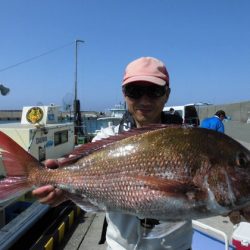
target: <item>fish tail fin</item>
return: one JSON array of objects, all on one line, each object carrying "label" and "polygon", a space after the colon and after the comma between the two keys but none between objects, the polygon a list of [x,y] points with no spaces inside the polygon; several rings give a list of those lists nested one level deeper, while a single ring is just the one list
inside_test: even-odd
[{"label": "fish tail fin", "polygon": [[33,169],[40,165],[39,161],[37,160],[20,146],[12,139],[2,132],[0,132],[0,169],[3,173],[0,177],[0,203],[11,199],[19,196],[24,193],[32,187],[28,180],[29,172]]},{"label": "fish tail fin", "polygon": [[8,177],[3,180],[0,180],[0,204],[2,204],[18,197],[19,197],[27,192],[30,188],[27,184],[27,178],[19,177],[21,178],[15,177]]}]

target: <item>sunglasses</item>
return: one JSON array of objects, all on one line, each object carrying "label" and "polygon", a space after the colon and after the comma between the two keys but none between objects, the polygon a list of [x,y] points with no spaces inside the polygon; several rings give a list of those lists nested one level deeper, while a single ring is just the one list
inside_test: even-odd
[{"label": "sunglasses", "polygon": [[138,99],[145,95],[146,95],[150,98],[156,99],[157,98],[164,96],[166,93],[166,85],[164,86],[160,86],[155,84],[146,86],[144,85],[129,84],[124,86],[123,87],[123,91],[124,95],[134,99]]}]

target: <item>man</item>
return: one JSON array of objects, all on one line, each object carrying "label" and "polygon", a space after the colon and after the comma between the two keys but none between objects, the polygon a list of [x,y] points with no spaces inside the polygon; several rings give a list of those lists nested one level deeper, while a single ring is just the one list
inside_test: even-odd
[{"label": "man", "polygon": [[[132,62],[127,66],[123,80],[122,89],[128,110],[124,115],[119,126],[115,127],[110,127],[102,130],[93,140],[105,138],[123,131],[126,131],[132,128],[145,126],[150,124],[169,123],[173,123],[172,115],[163,113],[162,110],[169,97],[170,92],[169,81],[169,76],[165,65],[157,59],[150,57],[143,57]],[[186,250],[191,249],[192,237],[193,233],[191,221],[173,222],[167,222],[159,221],[148,218],[139,218],[133,215],[125,214],[117,212],[108,212],[106,215],[108,225],[106,237],[108,249],[117,250],[125,250],[136,249],[143,250],[147,249],[158,250],[168,249],[175,250]],[[63,195],[62,191],[52,186],[44,186],[33,191],[34,195],[39,198],[40,202],[54,206],[59,204],[66,199]],[[235,214],[235,221],[238,221],[237,214]]]},{"label": "man", "polygon": [[[134,61],[127,66],[123,80],[122,88],[128,110],[125,114],[119,126],[113,128],[113,130],[109,128],[103,130],[93,139],[96,140],[124,131],[137,127],[138,128],[151,124],[162,123],[175,123],[182,124],[182,119],[175,115],[165,114],[162,111],[164,106],[168,99],[170,93],[169,82],[169,76],[165,65],[160,61],[154,58],[148,57],[143,57]],[[148,218],[144,219],[140,219],[135,216],[119,213],[109,212],[106,216],[108,224],[106,239],[110,249],[172,249],[185,250],[190,249],[192,240],[192,228],[191,221],[180,222],[176,223],[162,222]],[[155,235],[152,239],[144,238],[143,233]],[[161,228],[160,234],[156,232]]]},{"label": "man", "polygon": [[205,128],[214,130],[219,132],[224,133],[224,127],[223,120],[226,119],[226,115],[224,111],[222,110],[218,110],[213,117],[208,118],[204,119],[201,125],[202,128]]},{"label": "man", "polygon": [[[182,124],[183,122],[183,120],[180,114],[178,113],[180,112],[175,111],[175,109],[171,107],[169,110],[169,114],[173,115],[170,117],[174,117],[172,118],[176,120],[178,119],[178,122],[175,123],[178,123]],[[172,122],[174,123],[176,122]]]}]

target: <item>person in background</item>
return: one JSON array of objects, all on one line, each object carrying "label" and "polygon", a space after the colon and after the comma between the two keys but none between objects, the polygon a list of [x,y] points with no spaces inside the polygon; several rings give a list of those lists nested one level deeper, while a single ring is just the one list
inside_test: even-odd
[{"label": "person in background", "polygon": [[182,124],[183,122],[183,120],[180,114],[172,107],[169,109],[169,113],[171,116],[171,123],[173,123]]},{"label": "person in background", "polygon": [[[134,128],[138,128],[153,124],[171,124],[173,120],[171,119],[172,115],[162,112],[163,108],[169,97],[170,92],[169,75],[163,62],[153,57],[142,57],[130,63],[126,68],[122,84],[122,90],[127,106],[127,110],[118,126],[114,126],[103,129],[96,136],[93,140],[96,141]],[[143,250],[147,249],[160,250],[166,249],[173,250],[186,250],[191,249],[193,232],[191,220],[176,222],[170,222],[160,221],[149,218],[139,218],[134,215],[125,214],[120,212],[106,212],[107,226],[106,238],[108,249],[117,250]],[[41,203],[47,204],[55,206],[67,200],[62,190],[49,185],[33,189],[33,195],[37,197]],[[234,213],[234,220],[236,224],[239,220],[240,213]],[[46,166],[53,165],[53,161],[51,163]],[[144,237],[145,235],[150,237]]]},{"label": "person in background", "polygon": [[169,112],[171,115],[175,114],[175,112],[174,108],[170,108],[169,111]]},{"label": "person in background", "polygon": [[205,118],[202,122],[200,127],[210,129],[223,133],[225,132],[223,121],[223,120],[227,118],[226,115],[225,111],[221,110],[218,110],[213,117]]}]

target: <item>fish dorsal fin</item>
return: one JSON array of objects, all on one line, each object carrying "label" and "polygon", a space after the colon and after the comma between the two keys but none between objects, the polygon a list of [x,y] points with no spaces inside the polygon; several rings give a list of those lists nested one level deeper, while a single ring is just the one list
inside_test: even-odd
[{"label": "fish dorsal fin", "polygon": [[135,128],[125,132],[119,133],[121,134],[114,135],[104,139],[98,140],[94,142],[84,144],[75,148],[68,157],[62,160],[60,160],[59,165],[62,166],[72,164],[81,158],[86,156],[105,147],[106,147],[111,144],[130,137],[141,134],[160,129],[167,128],[180,128],[181,126],[182,125],[178,125],[172,124],[174,125],[158,124],[153,124],[140,128]]}]

